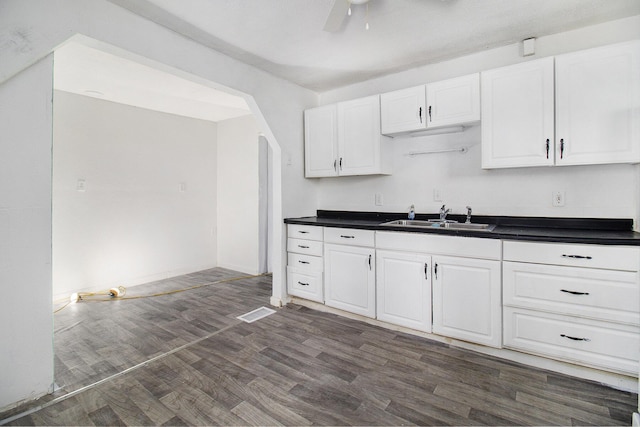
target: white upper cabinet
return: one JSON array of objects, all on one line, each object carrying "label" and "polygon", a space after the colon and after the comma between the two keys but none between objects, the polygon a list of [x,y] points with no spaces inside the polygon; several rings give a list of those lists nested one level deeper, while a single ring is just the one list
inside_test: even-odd
[{"label": "white upper cabinet", "polygon": [[482,119],[482,168],[490,168],[554,165],[553,143],[554,139],[554,59],[550,57],[483,72],[481,77]]},{"label": "white upper cabinet", "polygon": [[379,174],[391,174],[392,154],[388,139],[380,133],[380,108],[379,95],[367,97],[311,109],[305,111],[305,177],[320,177]]},{"label": "white upper cabinet", "polygon": [[380,95],[381,111],[381,133],[390,135],[426,129],[427,125],[426,114],[426,96],[425,85],[414,87],[387,93]]},{"label": "white upper cabinet", "polygon": [[482,73],[482,168],[490,168],[559,165],[578,165],[612,163],[636,163],[640,161],[640,40],[532,61],[488,71]]},{"label": "white upper cabinet", "polygon": [[469,75],[428,84],[426,88],[427,110],[427,128],[431,128],[463,124],[478,121],[480,120],[480,90],[479,73]]},{"label": "white upper cabinet", "polygon": [[626,43],[557,56],[555,60],[556,75],[556,165],[567,165],[640,162],[640,41]]},{"label": "white upper cabinet", "polygon": [[469,75],[387,93],[381,95],[381,133],[391,135],[442,127],[465,124],[480,120],[480,96],[479,73]]},{"label": "white upper cabinet", "polygon": [[337,160],[338,162],[337,121],[337,109],[335,104],[306,110],[304,114],[305,140],[305,177],[317,177],[334,176],[338,175]]}]

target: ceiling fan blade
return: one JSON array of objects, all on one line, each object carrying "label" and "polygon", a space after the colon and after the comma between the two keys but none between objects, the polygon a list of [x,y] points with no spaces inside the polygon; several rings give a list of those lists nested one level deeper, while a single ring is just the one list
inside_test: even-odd
[{"label": "ceiling fan blade", "polygon": [[324,31],[333,32],[337,31],[341,26],[347,14],[349,8],[350,0],[334,0],[333,5],[325,22]]}]

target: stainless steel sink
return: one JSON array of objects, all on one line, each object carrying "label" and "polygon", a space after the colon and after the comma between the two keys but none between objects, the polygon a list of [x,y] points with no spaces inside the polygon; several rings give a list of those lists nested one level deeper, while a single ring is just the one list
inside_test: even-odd
[{"label": "stainless steel sink", "polygon": [[464,230],[487,231],[492,231],[496,226],[492,224],[466,223],[444,222],[434,220],[396,220],[380,224],[383,225],[405,227],[428,228],[436,228],[454,230]]}]

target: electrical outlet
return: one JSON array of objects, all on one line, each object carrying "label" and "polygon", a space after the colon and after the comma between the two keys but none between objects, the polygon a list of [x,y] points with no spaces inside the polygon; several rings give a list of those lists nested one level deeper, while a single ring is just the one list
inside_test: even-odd
[{"label": "electrical outlet", "polygon": [[438,189],[434,189],[433,192],[433,201],[441,202],[443,199],[443,194],[442,190]]},{"label": "electrical outlet", "polygon": [[86,180],[84,179],[78,179],[77,182],[77,186],[76,188],[78,192],[85,192],[86,190]]},{"label": "electrical outlet", "polygon": [[375,193],[375,205],[378,206],[382,206],[383,204],[383,197],[382,193]]},{"label": "electrical outlet", "polygon": [[565,192],[563,191],[557,190],[559,191],[553,191],[552,196],[552,205],[555,207],[561,207],[565,206]]}]

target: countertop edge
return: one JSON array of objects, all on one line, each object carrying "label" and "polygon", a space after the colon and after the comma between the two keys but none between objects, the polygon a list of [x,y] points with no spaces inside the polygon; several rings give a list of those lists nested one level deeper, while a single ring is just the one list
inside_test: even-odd
[{"label": "countertop edge", "polygon": [[[303,217],[299,218],[288,218],[284,220],[285,224],[293,224],[340,228],[347,228],[380,231],[403,232],[427,234],[507,240],[514,240],[543,242],[589,244],[635,246],[640,246],[640,233],[631,231],[625,232],[596,231],[586,230],[571,230],[571,232],[585,234],[580,236],[563,235],[563,231],[551,228],[547,229],[534,228],[524,229],[516,227],[497,226],[493,231],[455,230],[422,228],[382,225],[379,220],[351,220],[335,218]],[[542,236],[531,231],[542,231],[548,234]],[[621,233],[628,234],[628,238],[614,235]]]}]

